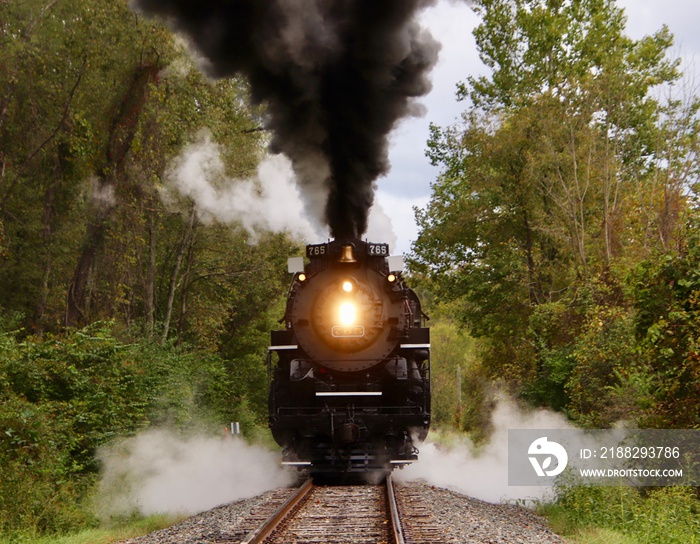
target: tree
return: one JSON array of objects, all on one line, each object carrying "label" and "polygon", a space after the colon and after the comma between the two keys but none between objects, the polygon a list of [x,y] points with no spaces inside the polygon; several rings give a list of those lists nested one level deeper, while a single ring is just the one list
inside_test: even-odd
[{"label": "tree", "polygon": [[94,192],[91,221],[88,225],[80,257],[69,287],[66,314],[66,325],[71,326],[87,322],[86,317],[89,277],[94,268],[96,259],[103,246],[108,222],[114,206],[114,196],[119,188],[118,184],[125,181],[125,162],[136,133],[140,115],[148,96],[149,87],[156,77],[159,67],[152,64],[138,65],[134,70],[125,93],[120,99],[114,115],[110,123],[104,155],[104,163],[97,168],[96,177],[93,181]]},{"label": "tree", "polygon": [[[65,289],[75,268],[73,254],[86,210],[90,210],[90,196],[93,192],[104,197],[110,190],[99,191],[111,174],[112,163],[122,163],[129,146],[128,115],[134,110],[124,100],[128,88],[135,82],[134,67],[167,49],[167,36],[163,31],[134,19],[125,2],[46,2],[31,0],[24,3],[2,3],[2,63],[4,68],[0,77],[0,143],[3,165],[0,183],[0,222],[4,223],[6,257],[0,264],[3,305],[26,312],[33,330],[40,333],[47,327],[54,328],[65,316]],[[80,283],[84,283],[85,274],[80,274]]]},{"label": "tree", "polygon": [[10,470],[0,471],[0,531],[54,532],[90,522],[84,499],[92,492],[98,469],[94,451],[105,442],[148,425],[203,426],[237,420],[251,423],[243,429],[249,437],[263,428],[267,418],[265,353],[270,331],[283,312],[282,302],[289,280],[284,262],[299,246],[285,234],[261,234],[255,247],[242,227],[209,221],[188,198],[162,198],[172,160],[205,128],[220,149],[227,179],[244,178],[254,173],[265,144],[265,131],[259,130],[262,108],[250,106],[247,83],[238,77],[213,82],[202,75],[180,41],[160,25],[144,21],[128,8],[127,0],[25,1],[0,3],[0,435],[0,462]]},{"label": "tree", "polygon": [[[196,244],[180,244],[190,219],[162,205],[160,196],[169,163],[199,131],[206,127],[223,150],[228,175],[242,177],[252,173],[261,155],[264,133],[257,130],[260,111],[248,104],[246,82],[236,78],[212,82],[200,74],[184,47],[164,27],[143,20],[128,9],[127,2],[58,2],[31,0],[20,3],[0,3],[2,50],[0,84],[0,306],[25,313],[30,331],[60,330],[63,324],[77,326],[116,316],[127,326],[143,322],[151,335],[159,322],[169,324],[158,332],[167,337],[172,317],[179,320],[178,334],[184,322],[188,285],[183,276],[196,274]],[[172,292],[158,288],[164,276],[173,287]],[[169,257],[181,247],[181,266]],[[199,239],[210,236],[210,228],[197,229]]]},{"label": "tree", "polygon": [[[505,374],[536,402],[565,407],[568,401],[569,380],[576,364],[576,336],[607,306],[631,307],[622,285],[631,263],[639,259],[639,240],[650,240],[650,228],[658,232],[658,240],[678,238],[678,222],[664,221],[664,207],[688,208],[688,202],[676,189],[684,183],[676,173],[693,171],[697,168],[695,106],[660,102],[651,90],[678,80],[677,61],[665,58],[673,39],[667,28],[635,42],[624,34],[625,16],[612,0],[480,0],[475,8],[483,20],[474,32],[482,60],[493,70],[490,76],[469,79],[459,87],[458,97],[471,102],[461,124],[444,129],[433,126],[427,155],[442,168],[427,208],[416,213],[421,233],[414,245],[413,269],[429,275],[442,300],[460,300],[460,317],[474,335],[488,339],[490,368],[494,374]],[[652,182],[665,197],[645,202],[650,220],[641,226],[637,207]]]}]

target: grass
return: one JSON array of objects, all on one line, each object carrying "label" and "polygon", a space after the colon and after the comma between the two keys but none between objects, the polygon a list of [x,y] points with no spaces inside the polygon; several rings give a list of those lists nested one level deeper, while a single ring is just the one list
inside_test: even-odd
[{"label": "grass", "polygon": [[548,518],[550,525],[554,531],[581,544],[700,544],[700,499],[695,488],[679,486],[640,490],[628,487],[571,486],[559,489],[558,499],[555,503],[540,505],[539,512]]},{"label": "grass", "polygon": [[599,528],[588,528],[578,532],[575,537],[575,541],[581,544],[637,544],[641,542],[633,537],[614,530]]},{"label": "grass", "polygon": [[176,516],[164,515],[156,515],[129,521],[112,527],[89,529],[66,535],[55,535],[36,537],[25,535],[4,536],[0,534],[0,544],[108,544],[119,541],[140,536],[168,527],[185,519],[183,516]]}]

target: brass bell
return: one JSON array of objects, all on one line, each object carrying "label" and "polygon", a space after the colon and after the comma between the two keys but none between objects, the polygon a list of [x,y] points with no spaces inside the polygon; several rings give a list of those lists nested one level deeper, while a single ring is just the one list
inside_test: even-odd
[{"label": "brass bell", "polygon": [[341,255],[338,261],[340,263],[355,263],[357,262],[353,254],[353,246],[349,245],[344,245],[341,249]]}]

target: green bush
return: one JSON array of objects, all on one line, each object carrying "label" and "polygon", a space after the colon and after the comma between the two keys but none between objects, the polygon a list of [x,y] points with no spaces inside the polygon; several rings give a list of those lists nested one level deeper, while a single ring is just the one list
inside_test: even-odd
[{"label": "green bush", "polygon": [[[700,502],[696,489],[689,487],[667,487],[650,489],[625,487],[565,486],[558,488],[557,502],[544,510],[551,517],[564,522],[563,530],[566,534],[575,535],[596,533],[595,528],[607,529],[629,537],[630,541],[648,544],[684,544],[700,542]],[[584,536],[581,541],[588,541]]]},{"label": "green bush", "polygon": [[576,364],[566,384],[570,402],[567,407],[571,417],[584,427],[608,427],[617,421],[635,419],[639,414],[640,409],[648,392],[643,379],[645,368],[640,361],[634,336],[633,313],[620,306],[597,306],[590,311],[572,350],[572,356]]},{"label": "green bush", "polygon": [[[17,532],[28,534],[58,533],[74,528],[90,526],[94,520],[86,501],[99,472],[96,449],[117,437],[133,434],[148,426],[163,426],[185,429],[220,426],[229,421],[241,421],[243,430],[249,437],[263,434],[262,415],[246,399],[244,386],[236,395],[231,385],[231,373],[222,357],[215,353],[172,344],[161,345],[148,341],[125,343],[114,337],[108,324],[97,324],[60,335],[46,335],[41,339],[30,337],[22,339],[15,334],[0,334],[0,527],[0,533]],[[257,363],[264,379],[264,363],[258,358]]]},{"label": "green bush", "polygon": [[[431,322],[431,407],[433,424],[448,428],[455,428],[467,432],[474,441],[478,442],[489,434],[490,409],[493,404],[488,397],[490,392],[489,381],[477,358],[477,342],[454,322],[443,318],[437,318]],[[461,403],[458,399],[461,390]]]},{"label": "green bush", "polygon": [[567,404],[569,400],[565,387],[576,361],[572,355],[572,336],[578,329],[578,317],[568,304],[560,301],[541,304],[533,308],[529,321],[527,337],[533,348],[533,353],[535,357],[534,370],[523,385],[521,396],[534,405],[550,407],[556,410],[562,410]]},{"label": "green bush", "polygon": [[90,478],[78,477],[75,462],[70,453],[76,441],[70,427],[70,421],[62,414],[61,403],[47,403],[39,406],[13,395],[3,397],[0,413],[0,467],[0,533],[6,533],[21,527],[26,532],[33,534],[60,532],[87,522],[91,516],[80,508],[80,500],[86,488],[91,482]]},{"label": "green bush", "polygon": [[630,276],[629,281],[636,311],[635,330],[640,348],[640,355],[648,367],[652,377],[653,399],[645,413],[642,424],[649,427],[670,428],[700,428],[700,221],[696,220],[687,224],[685,244],[676,251],[641,262]]}]

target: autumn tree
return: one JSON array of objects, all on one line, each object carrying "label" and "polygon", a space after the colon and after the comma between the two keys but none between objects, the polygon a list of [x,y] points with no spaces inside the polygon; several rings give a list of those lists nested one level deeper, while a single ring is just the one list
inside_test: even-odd
[{"label": "autumn tree", "polygon": [[[167,36],[165,32],[137,21],[124,2],[49,2],[2,3],[2,55],[0,141],[3,157],[2,177],[0,181],[0,216],[5,228],[5,258],[0,265],[3,287],[3,305],[23,310],[31,319],[33,329],[40,333],[46,326],[55,327],[65,316],[65,286],[69,283],[75,244],[81,240],[80,225],[85,214],[93,218],[92,208],[104,209],[114,188],[107,182],[122,165],[130,146],[130,125],[136,125],[133,116],[141,102],[135,97],[147,89],[147,82],[158,69],[159,48],[163,54],[162,62],[166,62]],[[86,274],[80,274],[78,291],[82,292]],[[96,246],[84,243],[83,256]]]},{"label": "autumn tree", "polygon": [[[221,149],[227,175],[232,179],[252,175],[263,151],[265,133],[259,129],[261,108],[249,105],[246,82],[237,77],[213,82],[201,74],[184,45],[162,26],[144,20],[128,9],[127,2],[57,2],[32,0],[18,4],[0,3],[2,39],[0,83],[0,226],[0,306],[25,313],[30,331],[59,330],[62,325],[81,326],[99,319],[116,319],[127,327],[143,324],[147,334],[167,339],[173,331],[179,336],[191,322],[209,322],[192,318],[196,290],[205,282],[198,277],[218,279],[204,255],[218,253],[232,259],[222,266],[222,275],[240,276],[230,264],[239,254],[229,248],[248,245],[244,231],[201,224],[191,203],[183,202],[181,209],[165,206],[160,197],[170,162],[205,127]],[[213,328],[202,334],[210,340],[219,334],[222,322],[210,322]],[[238,258],[237,265],[246,270],[255,265]],[[232,292],[221,313],[235,301]]]},{"label": "autumn tree", "polygon": [[10,470],[0,471],[0,530],[34,533],[61,531],[90,521],[86,498],[93,493],[98,467],[95,450],[118,435],[134,433],[145,426],[216,427],[239,420],[247,437],[266,431],[266,355],[270,328],[277,328],[289,279],[284,260],[299,250],[298,243],[285,233],[259,233],[255,246],[242,225],[221,223],[201,215],[193,201],[168,190],[173,161],[206,130],[219,151],[226,183],[252,176],[265,150],[266,132],[261,129],[264,108],[250,104],[247,81],[237,77],[213,81],[204,76],[184,43],[159,24],[145,20],[129,9],[127,0],[30,0],[0,3],[0,437],[0,462]]},{"label": "autumn tree", "polygon": [[[678,224],[663,209],[675,206],[675,214],[690,205],[677,188],[685,183],[677,175],[697,168],[693,100],[685,107],[659,99],[657,89],[679,80],[678,62],[667,57],[673,38],[666,27],[637,41],[625,36],[625,13],[610,0],[480,0],[474,8],[483,20],[474,32],[482,61],[492,70],[490,76],[470,77],[459,86],[458,97],[470,104],[460,124],[446,128],[433,127],[427,155],[442,168],[427,208],[416,213],[421,232],[414,246],[414,269],[429,275],[443,300],[460,300],[458,315],[474,335],[489,339],[488,359],[493,376],[502,376],[533,401],[564,409],[571,399],[578,336],[596,316],[615,321],[616,312],[601,312],[601,308],[632,305],[624,296],[624,279],[634,261],[649,255],[651,239],[668,241],[678,236]],[[605,387],[615,382],[614,363],[608,360],[600,370],[602,378],[595,387]],[[640,225],[638,209],[644,201],[648,219]],[[653,183],[659,196],[650,203],[647,196]],[[640,254],[641,239],[647,239],[647,253]]]}]

